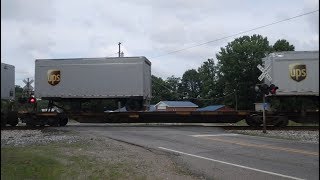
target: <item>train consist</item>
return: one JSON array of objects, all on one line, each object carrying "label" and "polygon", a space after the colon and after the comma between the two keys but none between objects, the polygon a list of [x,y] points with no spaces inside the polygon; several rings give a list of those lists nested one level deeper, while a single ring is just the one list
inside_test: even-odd
[{"label": "train consist", "polygon": [[[253,126],[260,126],[262,123],[262,116],[260,112],[239,111],[219,112],[201,112],[197,111],[191,112],[165,112],[161,111],[149,112],[148,108],[151,97],[151,63],[146,57],[121,57],[117,58],[89,58],[67,59],[37,59],[35,62],[35,87],[34,96],[28,97],[28,102],[34,105],[31,111],[23,112],[18,112],[11,108],[0,111],[5,118],[1,118],[1,125],[9,124],[15,127],[18,117],[29,126],[45,125],[56,126],[66,126],[70,117],[80,122],[95,123],[128,123],[137,122],[147,123],[158,122],[169,123],[173,122],[188,123],[234,123],[239,121],[245,119],[248,125]],[[289,97],[306,97],[314,100],[319,97],[319,86],[318,82],[319,74],[319,51],[304,51],[302,52],[280,52],[275,54],[271,54],[263,59],[265,66],[270,64],[272,81],[266,81],[265,84],[275,84],[280,87],[275,95],[269,97],[282,99]],[[289,119],[299,122],[309,120],[315,122],[319,122],[318,109],[302,109],[298,112],[289,112],[274,110],[267,113],[267,123],[277,126],[286,126]],[[100,100],[103,99],[113,99],[118,101],[118,107],[125,106],[127,112],[86,112],[81,110],[81,103],[85,100]],[[14,67],[2,63],[1,74],[5,81],[1,80],[1,99],[9,102],[14,101]],[[45,112],[41,111],[37,105],[37,99],[48,100],[48,105]],[[70,103],[77,104],[78,109],[66,109],[60,104]],[[7,75],[9,68],[13,69],[13,76],[11,71]],[[3,93],[6,97],[2,97]]]}]

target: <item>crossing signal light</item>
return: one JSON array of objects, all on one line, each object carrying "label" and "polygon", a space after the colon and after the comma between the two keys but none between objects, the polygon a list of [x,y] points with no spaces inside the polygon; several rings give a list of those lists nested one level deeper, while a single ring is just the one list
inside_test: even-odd
[{"label": "crossing signal light", "polygon": [[28,102],[32,104],[36,103],[36,98],[32,97],[30,97]]},{"label": "crossing signal light", "polygon": [[278,88],[278,87],[273,84],[271,84],[269,88],[270,93],[274,95],[275,93],[276,95],[276,92]]}]

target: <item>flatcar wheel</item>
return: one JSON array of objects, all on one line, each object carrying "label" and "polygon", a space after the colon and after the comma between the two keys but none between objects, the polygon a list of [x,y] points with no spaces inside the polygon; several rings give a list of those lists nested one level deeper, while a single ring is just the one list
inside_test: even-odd
[{"label": "flatcar wheel", "polygon": [[8,123],[12,126],[16,126],[18,124],[19,120],[18,121],[18,116],[17,112],[10,112],[8,115]]},{"label": "flatcar wheel", "polygon": [[64,117],[62,118],[60,118],[59,121],[59,125],[62,126],[66,126],[68,122],[68,118]]},{"label": "flatcar wheel", "polygon": [[50,126],[55,126],[53,127],[59,126],[59,119],[57,118],[48,118],[47,120],[47,124]]},{"label": "flatcar wheel", "polygon": [[23,117],[22,121],[26,123],[26,126],[31,128],[36,126],[36,120],[37,118],[29,114],[27,115],[24,117]]},{"label": "flatcar wheel", "polygon": [[285,127],[288,125],[288,121],[289,122],[287,117],[285,116],[279,116],[275,122],[274,125],[276,127]]},{"label": "flatcar wheel", "polygon": [[26,121],[26,126],[31,128],[36,126],[32,119],[27,117],[27,118],[24,119],[25,123]]},{"label": "flatcar wheel", "polygon": [[1,113],[1,127],[5,127],[7,123],[7,119],[3,113]]},{"label": "flatcar wheel", "polygon": [[261,122],[260,121],[261,117],[257,115],[252,115],[248,117],[245,119],[245,120],[248,125],[252,127],[257,127],[261,126]]}]

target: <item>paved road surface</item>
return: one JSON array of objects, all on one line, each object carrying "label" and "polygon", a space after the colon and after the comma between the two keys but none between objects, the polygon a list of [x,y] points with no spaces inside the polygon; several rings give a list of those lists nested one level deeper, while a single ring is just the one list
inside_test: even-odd
[{"label": "paved road surface", "polygon": [[298,142],[290,140],[285,140],[226,133],[224,130],[215,127],[195,126],[156,126],[122,125],[98,124],[87,124],[71,123],[67,126],[58,128],[65,129],[70,129],[100,137],[110,138],[149,148],[170,152],[179,156],[182,162],[190,168],[203,175],[215,179],[310,179],[319,180],[319,149],[318,144],[306,143]]}]

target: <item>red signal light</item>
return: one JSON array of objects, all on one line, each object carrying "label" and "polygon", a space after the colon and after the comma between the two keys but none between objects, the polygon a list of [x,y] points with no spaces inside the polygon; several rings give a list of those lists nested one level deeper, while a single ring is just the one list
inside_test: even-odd
[{"label": "red signal light", "polygon": [[275,93],[276,95],[276,92],[278,88],[278,87],[273,84],[271,84],[269,88],[270,88],[270,93],[274,95]]},{"label": "red signal light", "polygon": [[29,99],[29,103],[33,103],[31,104],[36,103],[36,98],[32,97],[30,98]]}]

